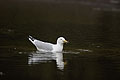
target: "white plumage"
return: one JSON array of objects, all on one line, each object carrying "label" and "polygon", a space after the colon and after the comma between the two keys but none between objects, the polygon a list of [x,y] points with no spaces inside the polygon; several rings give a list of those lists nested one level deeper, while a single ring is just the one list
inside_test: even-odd
[{"label": "white plumage", "polygon": [[36,39],[31,36],[29,36],[29,40],[34,44],[37,49],[37,50],[41,51],[45,51],[56,52],[62,52],[64,43],[66,43],[69,41],[65,40],[65,38],[61,37],[60,36],[57,40],[57,43],[55,44],[50,43],[41,41]]}]

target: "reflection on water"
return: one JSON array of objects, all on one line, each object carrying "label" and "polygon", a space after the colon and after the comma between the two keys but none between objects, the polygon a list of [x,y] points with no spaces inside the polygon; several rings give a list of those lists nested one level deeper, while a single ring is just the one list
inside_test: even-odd
[{"label": "reflection on water", "polygon": [[45,63],[50,61],[55,60],[58,68],[62,70],[64,69],[63,55],[62,51],[61,53],[59,53],[61,52],[57,53],[53,52],[55,53],[49,52],[42,52],[36,51],[38,52],[31,52],[31,53],[28,58],[28,64],[30,65],[34,64]]},{"label": "reflection on water", "polygon": [[63,68],[64,70],[64,66],[63,57],[63,53],[54,53],[56,57],[56,59],[57,67],[62,70]]},{"label": "reflection on water", "polygon": [[[118,0],[61,0],[6,0],[0,0],[0,11],[1,9],[0,16],[0,80],[120,80],[120,1]],[[46,41],[55,42],[54,40],[59,36],[63,36],[67,38],[70,42],[65,48],[66,52],[60,53],[54,53],[32,52],[36,49],[30,43],[27,38],[25,38],[29,35],[35,35],[35,37]],[[21,48],[18,47],[23,47]]]},{"label": "reflection on water", "polygon": [[[0,80],[113,80],[116,78],[118,80],[120,79],[119,74],[120,76],[120,51],[116,49],[110,50],[112,49],[95,49],[97,50],[89,49],[81,49],[69,50],[62,53],[39,52],[33,51],[26,51],[10,48],[0,48],[1,53],[0,54]],[[64,54],[64,58],[63,56]],[[67,65],[66,63],[67,61]]]}]

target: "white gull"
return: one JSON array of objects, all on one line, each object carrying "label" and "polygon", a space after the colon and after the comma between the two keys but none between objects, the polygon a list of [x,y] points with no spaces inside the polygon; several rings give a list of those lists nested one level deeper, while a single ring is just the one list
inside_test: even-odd
[{"label": "white gull", "polygon": [[57,52],[62,52],[63,51],[63,47],[64,43],[68,43],[68,42],[67,39],[66,41],[64,37],[60,37],[57,39],[57,43],[55,44],[50,43],[41,41],[36,39],[31,36],[29,36],[29,40],[34,44],[38,51],[44,51]]}]

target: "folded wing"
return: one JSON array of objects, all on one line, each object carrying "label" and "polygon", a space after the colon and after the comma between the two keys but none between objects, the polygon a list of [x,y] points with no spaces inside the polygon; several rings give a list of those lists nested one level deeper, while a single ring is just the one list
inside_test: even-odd
[{"label": "folded wing", "polygon": [[53,49],[53,44],[41,41],[36,39],[31,36],[29,36],[29,40],[35,45],[38,50],[48,50],[52,51]]}]

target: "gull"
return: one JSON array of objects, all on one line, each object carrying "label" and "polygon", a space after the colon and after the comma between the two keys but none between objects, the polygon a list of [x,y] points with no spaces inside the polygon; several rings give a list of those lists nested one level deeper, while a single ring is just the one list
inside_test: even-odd
[{"label": "gull", "polygon": [[55,44],[50,43],[41,41],[42,40],[38,40],[34,38],[31,36],[28,37],[29,39],[34,45],[37,49],[39,51],[45,51],[50,52],[48,51],[53,52],[62,52],[63,51],[63,47],[64,43],[68,43],[67,39],[66,41],[64,37],[60,37],[57,39],[57,43]]}]

